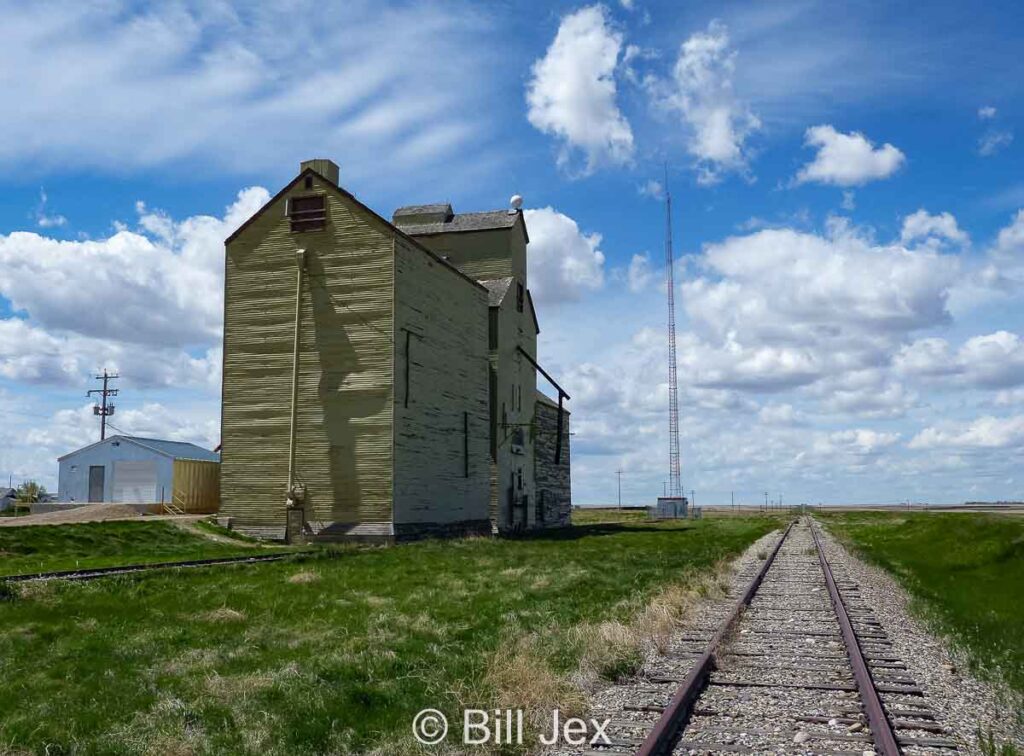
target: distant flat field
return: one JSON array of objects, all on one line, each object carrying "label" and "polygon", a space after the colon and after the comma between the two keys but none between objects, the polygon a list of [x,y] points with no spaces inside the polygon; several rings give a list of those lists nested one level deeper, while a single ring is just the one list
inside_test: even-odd
[{"label": "distant flat field", "polygon": [[[82,584],[63,582],[8,586],[0,596],[0,752],[158,754],[294,754],[368,752],[390,755],[416,751],[410,728],[415,713],[430,706],[457,719],[462,706],[491,707],[502,690],[507,706],[525,705],[551,694],[549,672],[568,680],[587,652],[586,638],[600,637],[604,623],[633,621],[653,595],[670,584],[699,585],[719,564],[780,524],[778,520],[753,517],[665,523],[592,523],[528,538],[425,542],[389,548],[355,547],[328,550],[297,563],[274,563],[106,578]],[[95,531],[92,546],[134,561],[129,530]],[[616,673],[620,659],[602,661],[602,675]],[[137,529],[135,542],[144,554],[149,530]],[[107,531],[117,542],[107,547],[98,536]],[[72,558],[51,553],[50,565]],[[9,530],[18,536],[34,529]]]},{"label": "distant flat field", "polygon": [[1024,518],[979,513],[851,512],[819,515],[828,528],[867,559],[889,570],[916,599],[918,612],[968,650],[977,670],[1000,675],[1014,689],[1024,694]]}]

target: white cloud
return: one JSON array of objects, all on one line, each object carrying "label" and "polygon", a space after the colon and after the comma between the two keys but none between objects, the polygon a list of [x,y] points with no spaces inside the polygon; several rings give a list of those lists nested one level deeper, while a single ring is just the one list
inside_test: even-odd
[{"label": "white cloud", "polygon": [[966,245],[970,241],[967,233],[960,229],[954,216],[949,211],[933,216],[922,208],[914,213],[905,217],[902,225],[901,240],[905,245],[918,240],[941,244],[942,241],[948,241],[958,245]]},{"label": "white cloud", "polygon": [[1004,418],[984,416],[965,423],[947,423],[925,428],[912,438],[908,445],[911,449],[957,448],[970,449],[974,448],[989,449],[1019,447],[1024,445],[1024,415],[1016,415]]},{"label": "white cloud", "polygon": [[599,249],[602,237],[597,233],[584,234],[574,220],[550,207],[538,209],[528,209],[524,212],[531,239],[528,258],[530,288],[536,302],[576,301],[585,291],[599,289],[603,285],[605,256]]},{"label": "white cloud", "polygon": [[826,237],[787,229],[768,229],[708,246],[700,262],[704,270],[720,280],[702,276],[683,284],[683,300],[689,316],[701,330],[720,336],[733,332],[775,342],[802,344],[898,333],[947,323],[946,296],[959,268],[956,260],[929,250],[910,250],[897,246],[878,246],[840,223]]},{"label": "white cloud", "polygon": [[796,184],[815,182],[840,186],[858,186],[874,180],[885,179],[894,174],[905,162],[905,155],[894,146],[887,143],[877,149],[863,134],[856,132],[846,134],[839,132],[831,125],[820,125],[809,128],[805,134],[805,145],[819,150],[814,160],[801,168],[795,179]]},{"label": "white cloud", "polygon": [[583,173],[589,173],[606,164],[624,164],[631,161],[634,148],[632,129],[616,103],[617,91],[615,73],[623,43],[622,35],[613,28],[604,5],[592,5],[565,16],[545,56],[534,63],[526,95],[529,121],[535,128],[563,140],[558,164],[568,168],[574,150],[581,150],[587,158]]},{"label": "white cloud", "polygon": [[92,338],[144,344],[151,347],[205,344],[219,336],[222,316],[223,239],[270,198],[267,190],[254,187],[241,191],[222,219],[197,215],[179,222],[139,204],[139,231],[120,230],[109,238],[92,241],[61,241],[25,231],[0,236],[0,293],[10,301],[14,310],[26,313],[31,322],[53,332],[71,333]]},{"label": "white cloud", "polygon": [[195,216],[179,221],[139,203],[138,231],[122,228],[105,240],[61,241],[25,231],[0,236],[0,295],[8,300],[17,315],[0,320],[0,376],[25,383],[78,384],[102,367],[122,371],[126,385],[138,387],[192,386],[216,391],[220,381],[220,344],[223,292],[223,239],[269,199],[267,190],[256,187],[242,190],[222,218]]},{"label": "white cloud", "polygon": [[998,331],[993,333],[971,337],[954,354],[944,339],[935,337],[919,340],[903,347],[894,359],[894,367],[903,374],[935,379],[953,376],[958,383],[979,388],[1000,389],[1024,384],[1024,341],[1016,334],[1005,331]]},{"label": "white cloud", "polygon": [[798,423],[798,413],[790,403],[783,403],[781,404],[769,404],[762,407],[758,413],[758,418],[759,422],[765,425],[769,425],[790,426]]},{"label": "white cloud", "polygon": [[638,293],[646,290],[654,280],[655,274],[651,267],[650,254],[644,253],[642,254],[634,254],[631,259],[627,273],[627,278],[629,290],[634,293]]},{"label": "white cloud", "polygon": [[736,65],[736,52],[731,50],[727,28],[719,22],[713,21],[705,32],[695,33],[682,43],[673,71],[672,83],[649,80],[649,88],[661,105],[680,112],[688,129],[687,150],[696,159],[699,170],[698,180],[705,185],[719,181],[723,173],[733,171],[743,173],[748,171],[749,151],[746,144],[748,137],[761,126],[759,119],[735,93],[733,83]]},{"label": "white cloud", "polygon": [[313,153],[336,156],[347,179],[380,175],[380,154],[388,154],[403,172],[474,157],[470,148],[494,110],[482,105],[494,90],[480,84],[502,62],[488,49],[497,26],[491,15],[462,5],[457,13],[422,0],[391,7],[365,0],[326,5],[303,1],[252,7],[175,3],[135,6],[116,0],[100,3],[21,4],[5,8],[0,34],[0,70],[20,72],[4,81],[5,97],[17,103],[18,117],[0,120],[0,165],[32,166],[33,170],[84,167],[119,172],[200,161],[206,171],[234,171],[250,175],[309,157]]},{"label": "white cloud", "polygon": [[991,130],[980,136],[978,144],[978,151],[980,155],[987,157],[994,155],[1013,142],[1013,132],[1009,130]]},{"label": "white cloud", "polygon": [[850,190],[844,190],[842,196],[841,209],[848,211],[852,211],[856,209],[855,198],[855,193]]},{"label": "white cloud", "polygon": [[48,197],[44,189],[40,189],[40,199],[38,204],[35,209],[34,216],[38,226],[42,228],[48,228],[61,227],[66,225],[67,221],[66,217],[58,213],[47,213]]},{"label": "white cloud", "polygon": [[997,113],[997,109],[992,106],[981,106],[978,111],[978,117],[983,120],[991,119],[995,117]]},{"label": "white cloud", "polygon": [[26,384],[50,384],[79,387],[98,370],[104,368],[120,372],[126,385],[144,388],[194,387],[216,392],[220,384],[221,362],[221,348],[215,345],[192,351],[92,337],[65,331],[50,332],[17,318],[0,319],[0,377]]},{"label": "white cloud", "polygon": [[664,188],[661,182],[652,179],[651,178],[638,187],[638,193],[642,196],[650,197],[654,199],[661,200],[664,196]]}]

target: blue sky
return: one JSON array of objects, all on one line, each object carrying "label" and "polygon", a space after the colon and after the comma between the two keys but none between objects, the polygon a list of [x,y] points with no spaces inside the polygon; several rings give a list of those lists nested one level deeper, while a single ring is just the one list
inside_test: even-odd
[{"label": "blue sky", "polygon": [[86,395],[89,374],[105,365],[123,373],[116,427],[213,445],[218,439],[220,269],[223,238],[294,174],[301,159],[326,155],[340,164],[342,184],[386,217],[398,205],[448,199],[459,211],[504,207],[512,193],[523,194],[531,236],[530,282],[541,318],[541,360],[573,394],[574,493],[577,503],[610,502],[621,467],[625,500],[645,504],[661,491],[667,460],[662,165],[667,164],[675,208],[684,482],[704,502],[782,495],[786,501],[952,501],[1023,497],[1019,466],[1024,448],[1024,274],[1023,71],[1018,55],[1024,12],[1014,3],[661,3],[346,3],[343,11],[305,2],[136,4],[109,2],[6,4],[0,36],[0,78],[9,114],[0,125],[0,475],[54,482],[57,456],[96,436]]}]

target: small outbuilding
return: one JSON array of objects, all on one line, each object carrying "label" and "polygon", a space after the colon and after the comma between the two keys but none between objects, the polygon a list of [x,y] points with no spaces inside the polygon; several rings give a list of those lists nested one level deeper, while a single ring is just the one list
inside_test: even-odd
[{"label": "small outbuilding", "polygon": [[59,457],[58,501],[83,503],[106,502],[158,505],[160,509],[174,512],[209,513],[218,511],[220,492],[219,455],[192,443],[116,435]]}]

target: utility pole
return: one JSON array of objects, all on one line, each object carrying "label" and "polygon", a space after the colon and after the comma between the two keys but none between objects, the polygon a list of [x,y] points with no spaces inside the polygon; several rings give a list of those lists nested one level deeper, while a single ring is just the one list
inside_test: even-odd
[{"label": "utility pole", "polygon": [[618,508],[620,511],[622,506],[621,501],[621,476],[623,472],[621,469],[616,470],[618,491]]},{"label": "utility pole", "polygon": [[116,396],[119,390],[108,388],[108,381],[116,379],[120,376],[116,374],[109,374],[105,368],[102,375],[95,376],[95,380],[102,380],[102,389],[95,389],[87,391],[87,396],[91,396],[95,393],[101,395],[101,404],[93,406],[93,414],[101,417],[101,440],[105,440],[106,418],[115,414],[115,405],[107,402],[108,396]]},{"label": "utility pole", "polygon": [[695,493],[693,489],[691,489],[690,494],[691,492],[690,503],[691,507],[695,506]]},{"label": "utility pole", "polygon": [[736,514],[735,500],[733,491],[730,492],[732,510],[734,515]]},{"label": "utility pole", "polygon": [[768,492],[766,491],[764,492],[765,500],[765,512],[769,511],[769,507]]}]

